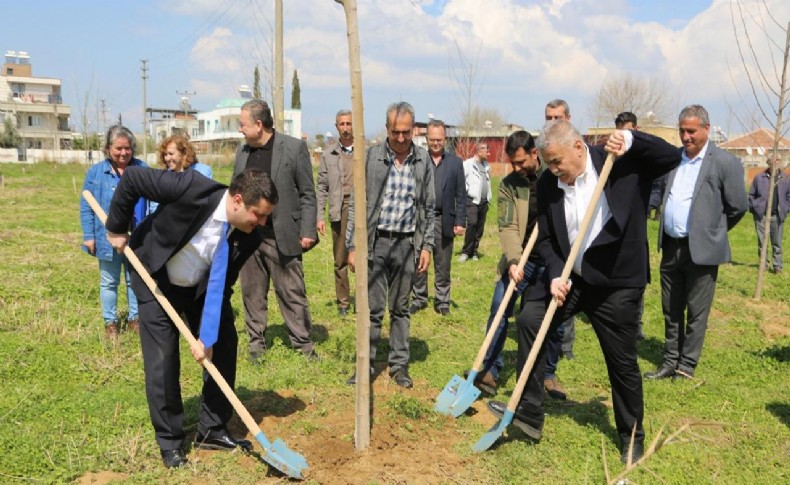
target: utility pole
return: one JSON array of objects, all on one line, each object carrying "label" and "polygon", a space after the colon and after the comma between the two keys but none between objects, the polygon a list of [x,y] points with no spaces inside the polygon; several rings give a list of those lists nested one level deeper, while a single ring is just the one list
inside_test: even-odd
[{"label": "utility pole", "polygon": [[142,66],[142,104],[142,112],[143,116],[142,120],[143,150],[143,160],[147,165],[147,112],[146,89],[146,80],[148,79],[147,72],[147,64],[148,60],[141,60]]},{"label": "utility pole", "polygon": [[283,0],[275,0],[275,87],[274,91],[275,95],[274,99],[275,117],[274,115],[275,127],[278,132],[283,132],[284,128],[284,89],[283,85],[284,81],[283,68]]}]

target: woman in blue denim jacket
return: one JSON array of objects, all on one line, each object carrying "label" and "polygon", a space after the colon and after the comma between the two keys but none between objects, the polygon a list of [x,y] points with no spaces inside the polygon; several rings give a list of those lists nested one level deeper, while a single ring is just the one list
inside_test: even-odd
[{"label": "woman in blue denim jacket", "polygon": [[[100,296],[106,336],[112,340],[118,337],[117,309],[118,291],[122,266],[124,270],[128,304],[128,328],[139,333],[137,299],[131,288],[129,269],[125,257],[115,251],[107,240],[105,227],[83,198],[80,203],[80,217],[83,234],[83,250],[98,259],[100,272]],[[107,132],[104,150],[107,158],[91,167],[87,172],[82,190],[88,190],[107,213],[115,190],[127,166],[146,166],[141,160],[134,158],[135,144],[135,137],[129,129],[120,125],[113,125]],[[148,213],[148,201],[141,199],[136,206],[133,226],[138,225]]]}]

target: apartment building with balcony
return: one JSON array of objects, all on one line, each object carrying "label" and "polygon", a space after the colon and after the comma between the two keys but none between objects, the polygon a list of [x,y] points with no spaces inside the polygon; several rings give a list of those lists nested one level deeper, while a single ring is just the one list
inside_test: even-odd
[{"label": "apartment building with balcony", "polygon": [[22,139],[20,149],[20,156],[23,160],[26,149],[58,150],[70,148],[73,137],[69,127],[70,106],[63,104],[61,93],[61,79],[55,78],[33,76],[29,55],[23,51],[7,51],[0,79],[0,126],[9,117],[15,121],[17,130]]}]

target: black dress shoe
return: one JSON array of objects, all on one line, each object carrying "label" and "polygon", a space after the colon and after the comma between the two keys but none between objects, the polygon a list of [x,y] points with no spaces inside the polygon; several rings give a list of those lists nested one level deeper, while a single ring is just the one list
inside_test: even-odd
[{"label": "black dress shoe", "polygon": [[413,315],[426,308],[427,307],[427,303],[422,303],[422,304],[415,302],[409,307],[409,311],[410,315]]},{"label": "black dress shoe", "polygon": [[[631,451],[631,464],[636,463],[644,454],[644,446],[643,442],[639,441],[640,442],[634,442]],[[628,460],[628,454],[630,446],[630,442],[623,445],[620,459],[623,464],[627,464]]]},{"label": "black dress shoe", "polygon": [[[512,423],[534,441],[539,442],[542,437],[542,429],[543,421],[530,413],[519,403],[514,414]],[[487,405],[490,412],[499,419],[502,419],[507,408],[507,404],[505,402],[490,400]]]},{"label": "black dress shoe", "polygon": [[451,313],[450,312],[449,308],[445,307],[435,307],[434,309],[436,313],[440,314],[442,316],[447,316]]},{"label": "black dress shoe", "polygon": [[247,451],[252,449],[252,445],[250,441],[243,439],[236,439],[231,436],[226,429],[222,428],[208,431],[204,437],[199,431],[195,439],[195,447],[199,449],[229,451],[239,447]]},{"label": "black dress shoe", "polygon": [[390,373],[390,377],[398,386],[410,389],[413,387],[413,382],[408,373],[408,370],[405,368],[400,368]]},{"label": "black dress shoe", "polygon": [[654,371],[649,371],[644,374],[645,379],[652,380],[656,380],[670,378],[674,376],[676,372],[674,368],[667,365],[663,365]]},{"label": "black dress shoe", "polygon": [[[355,373],[347,380],[347,384],[352,386],[356,385],[356,373]],[[372,365],[370,368],[370,380],[372,381],[374,377],[375,371],[374,367]]]},{"label": "black dress shoe", "polygon": [[182,450],[178,449],[173,450],[160,450],[161,456],[165,467],[169,469],[174,468],[179,468],[187,464],[188,461]]}]

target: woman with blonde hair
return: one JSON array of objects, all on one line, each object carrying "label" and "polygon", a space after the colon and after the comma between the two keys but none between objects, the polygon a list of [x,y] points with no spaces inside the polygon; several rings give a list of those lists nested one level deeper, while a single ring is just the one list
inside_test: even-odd
[{"label": "woman with blonde hair", "polygon": [[184,135],[177,134],[167,137],[160,145],[158,151],[158,163],[162,168],[176,172],[181,172],[188,169],[193,169],[200,173],[208,178],[212,178],[212,171],[211,167],[205,164],[198,162],[194,149],[188,138]]}]

